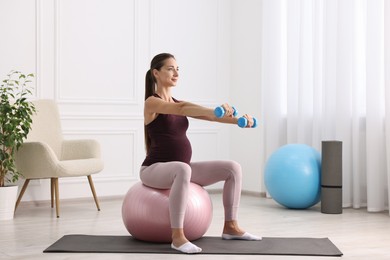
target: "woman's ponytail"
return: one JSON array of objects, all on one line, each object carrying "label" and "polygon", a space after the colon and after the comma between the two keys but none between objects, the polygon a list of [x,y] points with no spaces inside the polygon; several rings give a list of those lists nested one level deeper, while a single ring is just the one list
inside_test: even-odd
[{"label": "woman's ponytail", "polygon": [[155,82],[152,75],[151,70],[152,69],[149,69],[146,74],[145,79],[145,100],[149,97],[153,95],[155,92]]}]

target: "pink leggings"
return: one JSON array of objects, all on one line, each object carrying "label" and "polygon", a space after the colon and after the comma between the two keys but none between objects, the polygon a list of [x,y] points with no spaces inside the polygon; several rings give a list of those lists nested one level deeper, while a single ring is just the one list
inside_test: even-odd
[{"label": "pink leggings", "polygon": [[185,211],[187,203],[189,183],[192,182],[202,186],[210,185],[221,181],[225,181],[223,191],[223,202],[225,213],[225,221],[237,220],[237,211],[240,200],[242,179],[241,166],[237,163],[233,161],[218,161],[194,162],[189,165],[183,162],[173,161],[174,162],[158,163],[148,166],[141,167],[140,178],[144,185],[154,188],[161,189],[171,189],[170,193],[169,202],[171,228],[182,228],[183,226]]}]

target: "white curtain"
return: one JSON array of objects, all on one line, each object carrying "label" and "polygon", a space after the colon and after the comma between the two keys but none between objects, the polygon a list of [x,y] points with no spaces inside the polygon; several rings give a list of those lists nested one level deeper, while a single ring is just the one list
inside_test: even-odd
[{"label": "white curtain", "polygon": [[368,212],[388,211],[389,200],[390,166],[390,0],[262,0],[262,100],[264,123],[264,152],[267,159],[279,146],[289,143],[304,143],[312,146],[321,152],[321,140],[339,140],[343,142],[343,207],[367,207]]}]

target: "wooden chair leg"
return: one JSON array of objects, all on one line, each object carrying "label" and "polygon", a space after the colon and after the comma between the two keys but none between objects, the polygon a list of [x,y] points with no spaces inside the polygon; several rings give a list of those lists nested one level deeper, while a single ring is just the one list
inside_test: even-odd
[{"label": "wooden chair leg", "polygon": [[54,178],[51,178],[51,208],[55,207],[54,206],[54,201],[55,187],[55,183]]},{"label": "wooden chair leg", "polygon": [[30,181],[30,179],[26,179],[19,195],[15,205],[15,212],[23,196],[28,185]]},{"label": "wooden chair leg", "polygon": [[95,201],[95,203],[97,207],[98,211],[100,211],[100,208],[97,196],[95,190],[94,185],[92,179],[93,178],[89,175],[87,176],[89,183],[90,187]]},{"label": "wooden chair leg", "polygon": [[55,200],[56,210],[57,218],[59,218],[59,191],[58,178],[53,178],[54,180],[54,186],[55,196]]}]

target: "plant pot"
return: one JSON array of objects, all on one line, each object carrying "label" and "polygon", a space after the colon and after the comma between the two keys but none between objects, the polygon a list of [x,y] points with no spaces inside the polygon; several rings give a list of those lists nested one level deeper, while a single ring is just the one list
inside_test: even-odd
[{"label": "plant pot", "polygon": [[14,215],[16,199],[17,197],[18,187],[19,186],[14,185],[10,186],[0,187],[0,220],[8,220],[13,219]]}]

